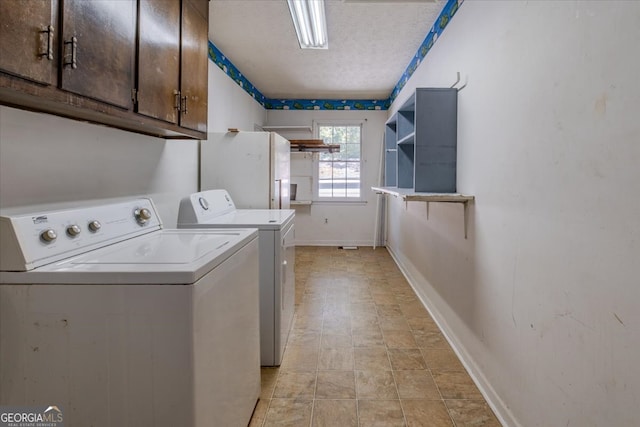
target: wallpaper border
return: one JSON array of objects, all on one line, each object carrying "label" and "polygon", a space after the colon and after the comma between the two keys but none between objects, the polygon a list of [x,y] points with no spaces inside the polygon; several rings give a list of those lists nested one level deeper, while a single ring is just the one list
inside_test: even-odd
[{"label": "wallpaper border", "polygon": [[387,110],[433,46],[465,0],[448,0],[419,48],[390,94],[389,98],[368,100],[358,99],[271,99],[264,96],[216,46],[209,39],[208,46],[208,57],[214,63],[262,106],[266,109],[277,110]]}]

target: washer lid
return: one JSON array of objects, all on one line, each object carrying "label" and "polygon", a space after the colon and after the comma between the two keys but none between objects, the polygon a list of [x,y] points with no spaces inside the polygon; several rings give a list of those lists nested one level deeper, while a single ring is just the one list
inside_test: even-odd
[{"label": "washer lid", "polygon": [[253,227],[261,229],[280,229],[295,217],[295,210],[285,209],[280,210],[276,209],[237,209],[231,212],[211,218],[197,224],[179,224],[179,227],[184,228],[200,227],[205,228],[209,225],[217,227]]},{"label": "washer lid", "polygon": [[192,264],[206,257],[212,259],[223,254],[221,250],[228,246],[232,246],[238,238],[238,232],[218,233],[213,234],[183,233],[164,232],[166,233],[155,233],[144,238],[138,238],[120,245],[116,245],[73,258],[67,263],[72,265],[93,264],[111,264],[126,265],[157,264],[161,268],[168,264],[176,265],[185,264]]},{"label": "washer lid", "polygon": [[25,272],[0,272],[0,283],[7,284],[18,283],[50,284],[193,284],[258,236],[256,229],[220,229],[218,230],[162,230],[116,244]]}]

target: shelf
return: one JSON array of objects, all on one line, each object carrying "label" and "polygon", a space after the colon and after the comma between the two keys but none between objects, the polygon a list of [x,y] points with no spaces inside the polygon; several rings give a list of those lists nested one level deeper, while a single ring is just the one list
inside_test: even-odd
[{"label": "shelf", "polygon": [[308,200],[291,200],[290,203],[291,206],[308,206],[312,204],[312,201]]},{"label": "shelf", "polygon": [[413,132],[398,140],[397,143],[399,145],[410,145],[414,144],[415,136],[415,132]]},{"label": "shelf", "polygon": [[290,150],[293,152],[297,151],[302,152],[327,152],[331,153],[340,151],[340,145],[338,144],[333,145],[325,144],[319,144],[311,143],[307,144],[303,143],[291,143]]},{"label": "shelf", "polygon": [[372,191],[378,194],[389,195],[396,197],[400,197],[406,203],[414,201],[423,202],[427,202],[427,220],[429,215],[429,203],[433,202],[446,203],[459,203],[463,204],[464,212],[464,231],[465,239],[467,238],[468,218],[468,203],[475,201],[475,196],[456,193],[430,193],[414,192],[413,189],[408,188],[386,187],[371,187]]},{"label": "shelf", "polygon": [[280,126],[275,125],[271,126],[262,126],[263,131],[279,131],[277,130],[284,131],[305,131],[311,133],[312,131],[312,127],[310,126]]}]

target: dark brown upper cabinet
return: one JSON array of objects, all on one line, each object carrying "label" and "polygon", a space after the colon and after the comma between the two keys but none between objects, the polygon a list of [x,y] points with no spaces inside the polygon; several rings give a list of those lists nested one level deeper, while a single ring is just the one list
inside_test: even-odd
[{"label": "dark brown upper cabinet", "polygon": [[28,7],[20,7],[20,0],[1,0],[0,5],[0,70],[36,82],[47,85],[56,84],[56,66],[59,59],[57,49],[58,39],[57,35],[58,27],[57,2],[49,0],[29,0]]},{"label": "dark brown upper cabinet", "polygon": [[131,0],[63,0],[62,51],[62,65],[61,88],[67,91],[105,102],[127,109],[132,109],[132,89],[134,85],[134,67],[136,15],[136,0]]},{"label": "dark brown upper cabinet", "polygon": [[68,117],[164,138],[205,138],[207,126],[208,34],[208,0],[0,0],[0,104]]},{"label": "dark brown upper cabinet", "polygon": [[178,125],[180,102],[180,30],[181,4],[180,0],[140,0],[139,5],[138,79],[137,94],[137,109],[138,113]]},{"label": "dark brown upper cabinet", "polygon": [[207,16],[208,0],[139,0],[139,23],[137,109],[138,113],[176,124],[197,131],[206,132],[207,128],[208,62],[208,23]]},{"label": "dark brown upper cabinet", "polygon": [[[182,26],[181,83],[181,117],[180,122],[181,126],[205,133],[207,129],[208,67],[208,21],[207,17],[208,0],[186,0],[183,4]],[[204,17],[201,12],[205,12]]]}]

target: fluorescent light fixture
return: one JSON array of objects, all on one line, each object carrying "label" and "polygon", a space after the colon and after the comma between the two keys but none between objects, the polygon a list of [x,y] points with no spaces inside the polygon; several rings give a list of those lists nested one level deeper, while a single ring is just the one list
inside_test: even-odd
[{"label": "fluorescent light fixture", "polygon": [[299,43],[301,48],[306,49],[328,49],[328,43],[324,4],[324,0],[287,0]]}]

